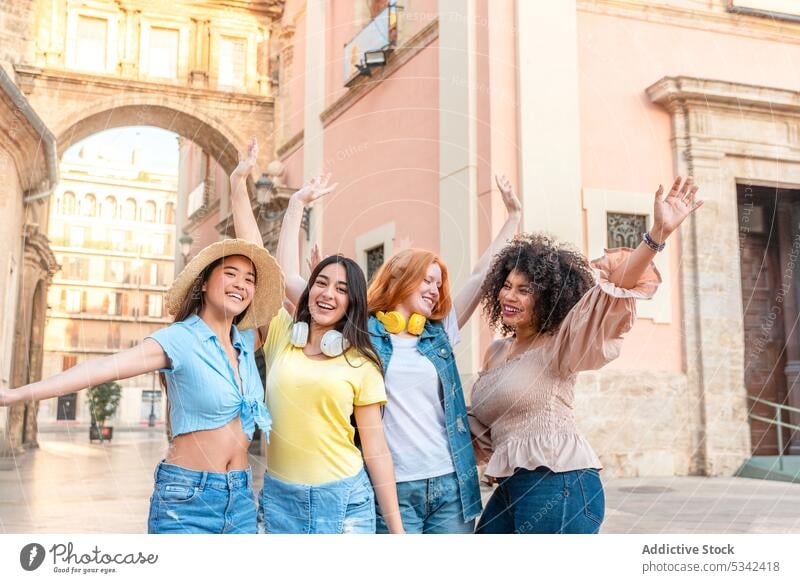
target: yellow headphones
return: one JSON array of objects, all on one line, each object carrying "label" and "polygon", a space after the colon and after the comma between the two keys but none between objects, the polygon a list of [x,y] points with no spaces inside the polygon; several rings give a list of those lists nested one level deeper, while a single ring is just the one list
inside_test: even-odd
[{"label": "yellow headphones", "polygon": [[419,336],[423,332],[426,321],[425,317],[417,313],[413,313],[406,323],[406,317],[401,313],[397,311],[391,311],[387,313],[378,310],[376,317],[384,326],[387,332],[394,334],[400,333],[407,329],[409,334]]}]

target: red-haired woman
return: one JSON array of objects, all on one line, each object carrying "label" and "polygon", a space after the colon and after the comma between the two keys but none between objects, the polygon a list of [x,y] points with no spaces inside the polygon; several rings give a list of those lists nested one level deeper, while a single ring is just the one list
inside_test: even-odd
[{"label": "red-haired woman", "polygon": [[[466,284],[451,299],[447,267],[440,257],[429,251],[411,248],[394,255],[381,267],[368,291],[369,329],[373,344],[383,363],[388,401],[385,409],[384,428],[394,462],[403,527],[407,533],[471,533],[481,508],[478,478],[462,388],[452,347],[459,341],[459,329],[466,324],[479,303],[481,286],[495,250],[499,250],[515,233],[521,216],[521,204],[504,176],[498,183],[509,216],[495,239],[475,266]],[[387,532],[387,527],[378,514],[378,532]]]}]

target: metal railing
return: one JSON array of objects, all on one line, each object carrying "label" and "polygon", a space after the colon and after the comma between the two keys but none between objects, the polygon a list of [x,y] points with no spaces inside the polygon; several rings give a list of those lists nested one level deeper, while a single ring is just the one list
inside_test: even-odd
[{"label": "metal railing", "polygon": [[748,395],[748,399],[755,402],[775,408],[775,413],[773,418],[769,418],[753,413],[752,410],[748,412],[749,418],[755,420],[763,422],[776,427],[779,470],[784,470],[783,455],[784,448],[783,428],[787,428],[795,432],[800,432],[800,425],[782,422],[781,415],[783,410],[800,414],[800,408],[797,408],[777,403],[756,397]]}]

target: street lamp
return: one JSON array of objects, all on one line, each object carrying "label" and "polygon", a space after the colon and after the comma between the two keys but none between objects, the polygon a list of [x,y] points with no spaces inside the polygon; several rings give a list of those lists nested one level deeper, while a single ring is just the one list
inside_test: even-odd
[{"label": "street lamp", "polygon": [[184,230],[183,235],[179,238],[180,250],[183,259],[184,267],[188,261],[188,257],[191,251],[191,247],[193,243],[193,239]]},{"label": "street lamp", "polygon": [[264,172],[255,183],[256,198],[259,205],[266,205],[270,200],[274,185],[273,181]]},{"label": "street lamp", "polygon": [[148,419],[148,427],[155,427],[156,416],[154,411],[155,393],[155,378],[156,376],[154,372],[152,375],[152,382],[150,396],[150,401],[151,405],[150,412]]}]

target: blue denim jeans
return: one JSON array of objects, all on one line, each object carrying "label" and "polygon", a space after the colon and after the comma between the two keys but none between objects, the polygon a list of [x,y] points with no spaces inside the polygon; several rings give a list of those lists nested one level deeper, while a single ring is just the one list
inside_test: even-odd
[{"label": "blue denim jeans", "polygon": [[512,476],[501,478],[480,519],[476,533],[481,534],[555,534],[559,533],[578,534],[597,534],[604,517],[605,505],[604,493],[598,470],[594,469],[585,469],[556,473],[543,467],[532,470],[517,468]]},{"label": "blue denim jeans", "polygon": [[285,482],[265,473],[263,487],[259,497],[259,520],[268,534],[374,534],[376,525],[374,492],[366,471],[362,468],[359,473],[352,477],[317,485],[300,484]]},{"label": "blue denim jeans", "polygon": [[[461,498],[459,492],[457,473],[452,473],[443,476],[397,483],[398,500],[402,520],[405,531],[410,534],[469,534],[473,532],[475,520],[464,522]],[[377,522],[377,533],[388,534],[388,528],[379,511]]]},{"label": "blue denim jeans", "polygon": [[154,492],[150,499],[150,506],[148,522],[148,534],[256,534],[256,513],[257,513],[250,469],[220,473],[191,470],[161,461],[156,468]]}]

